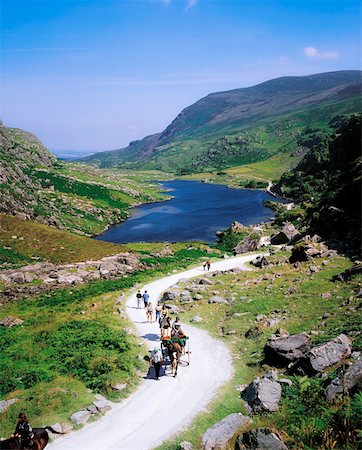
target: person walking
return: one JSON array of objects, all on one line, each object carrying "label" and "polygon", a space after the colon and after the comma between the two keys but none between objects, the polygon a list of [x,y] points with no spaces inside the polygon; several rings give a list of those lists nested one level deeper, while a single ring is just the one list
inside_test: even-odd
[{"label": "person walking", "polygon": [[155,307],[155,321],[156,321],[160,322],[161,316],[162,307],[160,301],[158,301],[156,306]]},{"label": "person walking", "polygon": [[150,363],[150,368],[153,364],[155,371],[155,376],[156,380],[159,380],[161,366],[162,366],[163,359],[162,353],[160,348],[156,347],[155,347],[152,352],[151,354]]},{"label": "person walking", "polygon": [[147,306],[146,311],[147,322],[149,323],[153,323],[153,307],[151,302],[148,302]]},{"label": "person walking", "polygon": [[141,303],[142,295],[140,291],[139,289],[136,295],[137,305],[137,309],[140,309],[141,307]]},{"label": "person walking", "polygon": [[149,301],[149,295],[147,291],[148,290],[145,290],[143,296],[144,306],[146,309]]}]

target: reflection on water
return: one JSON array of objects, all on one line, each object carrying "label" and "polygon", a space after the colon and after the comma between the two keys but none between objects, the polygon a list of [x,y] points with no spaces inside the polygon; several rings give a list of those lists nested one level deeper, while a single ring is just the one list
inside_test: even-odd
[{"label": "reflection on water", "polygon": [[102,240],[119,243],[134,242],[175,241],[189,241],[196,240],[210,242],[215,242],[215,231],[227,228],[234,221],[239,221],[245,225],[256,224],[269,219],[273,212],[262,204],[264,200],[276,200],[265,191],[255,190],[230,189],[222,185],[209,184],[192,181],[183,181],[177,180],[163,183],[164,187],[168,190],[172,189],[173,198],[167,201],[144,205],[130,210],[131,217],[123,223],[112,226],[105,233],[95,238]]}]

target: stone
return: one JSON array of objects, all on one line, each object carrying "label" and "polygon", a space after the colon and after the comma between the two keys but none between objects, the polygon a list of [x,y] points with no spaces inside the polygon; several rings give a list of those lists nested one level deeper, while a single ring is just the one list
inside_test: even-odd
[{"label": "stone", "polygon": [[190,442],[186,441],[182,441],[179,446],[179,449],[182,450],[192,450],[193,448],[192,444]]},{"label": "stone", "polygon": [[267,428],[261,428],[252,430],[239,435],[236,441],[235,450],[288,450],[288,448],[283,442],[278,434]]},{"label": "stone", "polygon": [[323,293],[321,294],[321,298],[326,299],[331,298],[331,293],[330,293],[326,292],[328,293]]},{"label": "stone", "polygon": [[258,268],[262,268],[267,267],[272,265],[272,263],[264,256],[258,256],[255,260],[251,261],[251,264]]},{"label": "stone", "polygon": [[338,377],[333,380],[327,387],[325,391],[326,399],[328,403],[334,403],[336,399],[339,394],[343,394],[343,391],[348,392],[352,391],[355,388],[361,387],[362,381],[362,359],[359,359],[347,369],[344,375],[342,374]]},{"label": "stone", "polygon": [[191,321],[189,322],[195,323],[199,323],[203,321],[203,320],[200,316],[196,315],[191,319]]},{"label": "stone", "polygon": [[295,228],[293,224],[291,223],[286,222],[280,232],[275,235],[271,237],[270,241],[272,245],[276,245],[285,244],[289,243],[292,239],[296,238],[299,234],[299,233]]},{"label": "stone", "polygon": [[250,328],[250,329],[246,331],[244,335],[246,339],[255,339],[261,335],[263,333],[258,326],[254,326]]},{"label": "stone", "polygon": [[58,277],[58,283],[61,284],[76,284],[84,282],[82,281],[84,280],[80,277],[76,275],[72,275],[60,274]]},{"label": "stone", "polygon": [[10,278],[12,282],[21,284],[24,283],[25,283],[25,278],[24,273],[20,272],[14,272],[16,273],[12,273],[9,277]]},{"label": "stone", "polygon": [[98,395],[97,398],[98,398],[97,400],[93,402],[93,404],[99,412],[104,412],[110,409],[111,409],[111,402],[110,402],[104,397],[100,395]]},{"label": "stone", "polygon": [[234,413],[227,416],[223,419],[215,424],[204,433],[202,437],[202,450],[224,450],[229,444],[232,439],[239,430],[240,432],[240,428],[248,426],[252,420],[248,417],[244,416],[240,413]]},{"label": "stone", "polygon": [[315,347],[306,353],[301,361],[300,367],[306,374],[315,375],[323,371],[324,369],[340,362],[351,354],[351,342],[346,335],[342,334],[324,344]]},{"label": "stone", "polygon": [[316,273],[320,271],[320,270],[317,266],[313,265],[310,265],[309,268],[310,273]]},{"label": "stone", "polygon": [[221,304],[227,304],[228,302],[227,300],[221,297],[217,296],[214,296],[212,297],[208,300],[209,305],[210,304],[218,303]]},{"label": "stone", "polygon": [[284,337],[275,337],[271,336],[267,342],[264,348],[265,360],[272,365],[282,367],[286,366],[290,363],[295,361],[302,357],[305,353],[309,351],[311,347],[311,339],[305,332]]},{"label": "stone", "polygon": [[241,254],[258,250],[261,246],[261,236],[257,234],[253,233],[249,235],[244,237],[237,245],[233,250],[234,255],[239,254]]},{"label": "stone", "polygon": [[167,304],[166,307],[172,314],[178,314],[181,310],[177,305],[171,304]]},{"label": "stone", "polygon": [[6,328],[11,328],[14,326],[21,325],[25,322],[24,321],[18,318],[11,316],[7,316],[1,321],[0,322],[0,326],[4,326]]},{"label": "stone", "polygon": [[177,291],[173,290],[168,290],[170,291],[165,291],[162,295],[161,302],[176,300],[179,296],[181,294]]},{"label": "stone", "polygon": [[70,418],[71,421],[77,424],[85,424],[89,419],[91,415],[91,412],[87,410],[82,410],[73,414]]},{"label": "stone", "polygon": [[19,401],[18,400],[17,398],[13,398],[15,399],[4,400],[0,401],[0,413],[4,412],[5,411],[13,404]]},{"label": "stone", "polygon": [[202,300],[203,298],[203,296],[202,295],[197,293],[198,294],[194,294],[193,299],[196,301]]},{"label": "stone", "polygon": [[260,413],[277,411],[279,406],[278,404],[281,397],[281,387],[279,383],[273,380],[266,378],[259,379],[258,376],[253,382],[249,384],[245,390],[244,395],[246,401],[251,409],[252,413]]},{"label": "stone", "polygon": [[117,383],[111,386],[112,390],[120,392],[120,391],[124,390],[127,386],[127,384],[125,383]]},{"label": "stone", "polygon": [[203,278],[199,280],[199,284],[206,285],[211,285],[213,284],[212,280],[211,280],[207,278]]},{"label": "stone", "polygon": [[[56,423],[52,425],[51,424],[51,428],[55,431],[59,433],[63,433],[63,431],[62,427],[60,423]],[[53,439],[56,437],[58,437],[56,433],[52,433],[51,430],[48,429],[48,432],[49,434],[52,438]]]},{"label": "stone", "polygon": [[88,411],[92,414],[96,414],[98,411],[95,405],[93,404],[86,407],[87,412]]}]

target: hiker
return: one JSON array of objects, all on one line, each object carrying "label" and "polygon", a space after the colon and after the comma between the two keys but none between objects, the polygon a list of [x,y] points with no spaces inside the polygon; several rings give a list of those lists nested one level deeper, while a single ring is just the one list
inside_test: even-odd
[{"label": "hiker", "polygon": [[155,370],[156,380],[159,380],[161,366],[162,366],[163,359],[162,353],[160,348],[156,347],[155,347],[152,352],[151,354],[150,363],[150,368],[152,364],[153,365]]},{"label": "hiker", "polygon": [[171,318],[166,316],[162,322],[161,329],[161,338],[165,339],[169,339],[171,336],[172,325]]},{"label": "hiker", "polygon": [[24,449],[30,449],[33,444],[32,438],[35,437],[33,433],[32,428],[29,423],[27,417],[24,413],[19,413],[18,418],[18,423],[17,423],[15,431],[13,435],[11,435],[11,438],[18,437],[22,438],[21,439],[21,448]]},{"label": "hiker", "polygon": [[181,323],[179,319],[179,317],[176,317],[175,321],[173,322],[172,329],[173,331],[178,330],[179,330],[180,326],[181,328]]},{"label": "hiker", "polygon": [[162,309],[160,301],[158,301],[156,306],[155,307],[155,319],[156,323],[158,320],[160,323],[161,317],[161,313]]},{"label": "hiker", "polygon": [[148,290],[145,290],[143,295],[144,307],[147,308],[149,300],[149,295],[147,291]]},{"label": "hiker", "polygon": [[153,314],[153,307],[151,302],[148,302],[146,310],[146,315],[148,324],[153,322],[152,318]]},{"label": "hiker", "polygon": [[137,305],[137,309],[140,309],[141,305],[142,294],[141,293],[139,289],[136,295]]},{"label": "hiker", "polygon": [[205,263],[204,261],[203,268],[205,270],[207,269],[209,272],[211,265],[210,259],[209,261],[208,259]]}]

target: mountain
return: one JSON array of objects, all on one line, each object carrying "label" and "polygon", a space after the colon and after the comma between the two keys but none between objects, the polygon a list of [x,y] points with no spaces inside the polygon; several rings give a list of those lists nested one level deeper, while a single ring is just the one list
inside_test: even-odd
[{"label": "mountain", "polygon": [[307,76],[278,78],[251,87],[210,94],[183,110],[164,131],[130,143],[128,147],[119,150],[97,153],[81,160],[104,167],[127,163],[130,167],[139,166],[146,168],[183,172],[196,172],[208,169],[218,169],[230,166],[264,160],[280,152],[291,152],[297,150],[300,146],[297,141],[302,137],[305,128],[316,127],[322,131],[328,128],[328,122],[336,115],[349,115],[361,110],[361,71],[354,70],[325,73]]},{"label": "mountain", "polygon": [[[119,172],[100,170],[96,167],[58,161],[35,136],[28,132],[19,129],[6,127],[0,123],[0,213],[14,215],[21,219],[31,220],[80,234],[92,235],[101,233],[109,224],[120,222],[128,217],[128,207],[159,200],[166,198],[159,194],[157,186],[139,182],[130,176]],[[145,181],[157,175],[139,176],[139,181]]]}]

